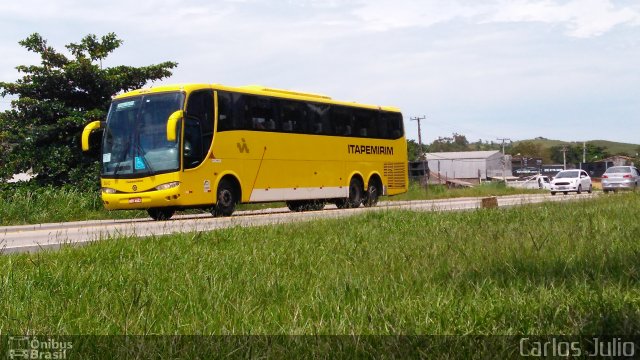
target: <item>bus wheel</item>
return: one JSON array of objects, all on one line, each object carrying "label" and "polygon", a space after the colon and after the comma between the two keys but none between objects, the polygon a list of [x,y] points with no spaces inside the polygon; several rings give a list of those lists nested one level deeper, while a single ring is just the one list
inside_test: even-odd
[{"label": "bus wheel", "polygon": [[323,200],[312,200],[308,201],[305,201],[303,206],[304,210],[313,211],[319,211],[324,209],[325,205],[325,201]]},{"label": "bus wheel", "polygon": [[238,200],[236,197],[236,190],[229,180],[223,179],[220,183],[217,190],[217,202],[214,207],[212,213],[215,216],[231,216],[235,209],[236,204]]},{"label": "bus wheel", "polygon": [[286,201],[287,206],[290,210],[295,212],[308,211],[316,211],[323,210],[325,205],[325,200],[315,200],[303,201],[300,200],[296,201]]},{"label": "bus wheel", "polygon": [[363,201],[363,205],[367,207],[371,207],[375,206],[378,202],[381,191],[381,187],[378,181],[372,178],[369,183],[365,197]]},{"label": "bus wheel", "polygon": [[286,201],[286,204],[290,211],[298,212],[302,211],[302,205],[300,201]]},{"label": "bus wheel", "polygon": [[364,187],[361,180],[355,177],[351,179],[349,187],[349,197],[346,199],[340,199],[335,202],[337,207],[341,209],[348,208],[358,208],[363,201],[363,197]]},{"label": "bus wheel", "polygon": [[147,209],[147,211],[149,215],[153,220],[160,221],[169,220],[175,213],[175,209],[171,208],[149,208],[151,209]]}]

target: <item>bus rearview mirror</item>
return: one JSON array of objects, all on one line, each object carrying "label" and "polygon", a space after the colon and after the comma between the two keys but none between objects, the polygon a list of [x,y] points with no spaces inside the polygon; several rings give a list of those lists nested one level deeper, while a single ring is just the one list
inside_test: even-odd
[{"label": "bus rearview mirror", "polygon": [[181,110],[180,110],[173,112],[169,117],[167,122],[167,126],[166,133],[167,141],[174,142],[176,141],[177,137],[177,133],[176,129],[178,122],[183,118],[184,112]]},{"label": "bus rearview mirror", "polygon": [[90,135],[93,130],[99,129],[103,126],[102,125],[101,121],[94,121],[86,125],[82,133],[81,142],[82,150],[86,152],[90,149],[89,143],[89,139]]}]

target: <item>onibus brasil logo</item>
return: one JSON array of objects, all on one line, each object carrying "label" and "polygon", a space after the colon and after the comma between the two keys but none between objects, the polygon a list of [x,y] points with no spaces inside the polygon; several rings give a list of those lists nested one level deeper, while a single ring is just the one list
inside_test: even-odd
[{"label": "onibus brasil logo", "polygon": [[72,342],[68,341],[65,342],[56,340],[49,337],[46,338],[33,336],[8,336],[8,359],[50,359],[63,360],[68,358],[69,352],[73,347]]}]

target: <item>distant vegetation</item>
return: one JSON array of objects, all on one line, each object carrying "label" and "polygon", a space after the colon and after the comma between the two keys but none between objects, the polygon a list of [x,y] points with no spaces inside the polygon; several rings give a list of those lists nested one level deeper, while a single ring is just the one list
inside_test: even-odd
[{"label": "distant vegetation", "polygon": [[[557,140],[552,140],[541,137],[533,139],[510,142],[505,144],[505,152],[513,156],[519,155],[529,157],[542,158],[544,163],[563,163],[561,148],[567,145],[567,163],[578,163],[582,161],[583,147],[583,142],[572,142]],[[501,143],[493,140],[489,141],[479,140],[475,142],[469,142],[465,135],[454,133],[449,137],[440,137],[429,144],[423,144],[423,152],[479,151],[494,150],[502,150]],[[603,140],[591,140],[586,142],[586,162],[597,161],[613,155],[621,155],[636,158],[640,163],[640,145],[636,144],[614,142]],[[409,161],[414,161],[420,151],[419,145],[413,140],[408,140]]]}]

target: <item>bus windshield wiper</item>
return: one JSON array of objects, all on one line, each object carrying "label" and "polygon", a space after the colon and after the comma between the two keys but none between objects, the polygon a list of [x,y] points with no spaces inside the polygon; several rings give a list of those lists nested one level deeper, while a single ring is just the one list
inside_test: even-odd
[{"label": "bus windshield wiper", "polygon": [[[147,172],[151,174],[155,173],[152,166],[151,166],[149,161],[146,158],[144,154],[146,153],[145,149],[142,147],[139,141],[135,141],[136,147],[136,149],[147,169]],[[134,170],[135,168],[135,156],[134,158]]]}]

